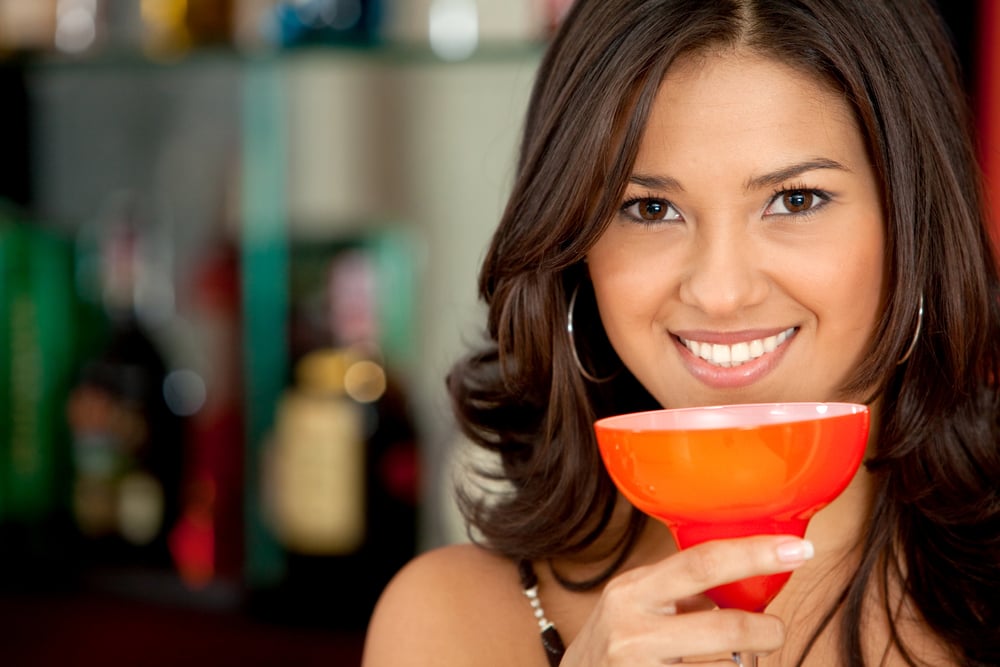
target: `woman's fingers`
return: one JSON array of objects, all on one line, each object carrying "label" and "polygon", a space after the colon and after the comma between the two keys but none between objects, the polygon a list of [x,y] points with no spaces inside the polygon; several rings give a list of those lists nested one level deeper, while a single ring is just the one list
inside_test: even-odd
[{"label": "woman's fingers", "polygon": [[784,624],[777,617],[738,610],[716,610],[703,592],[722,585],[751,577],[794,570],[813,556],[812,543],[792,536],[760,536],[747,538],[713,541],[684,550],[657,563],[628,571],[608,583],[594,612],[567,653],[566,665],[658,665],[675,663],[681,659],[729,656],[734,652],[768,653],[780,648],[784,640]]},{"label": "woman's fingers", "polygon": [[570,646],[565,664],[611,667],[673,664],[684,659],[707,660],[713,658],[724,659],[736,652],[770,653],[780,648],[784,641],[784,625],[778,617],[735,610],[713,610],[688,613],[631,613],[613,604],[601,608],[599,613]]},{"label": "woman's fingers", "polygon": [[659,563],[632,570],[615,579],[608,587],[639,585],[650,594],[644,596],[654,610],[664,606],[674,611],[679,600],[696,596],[715,587],[755,576],[791,571],[808,561],[813,556],[813,546],[809,541],[793,536],[756,536],[747,538],[712,541],[686,549]]},{"label": "woman's fingers", "polygon": [[[668,619],[663,617],[651,623],[641,649],[631,654],[631,648],[638,648],[638,644],[618,646],[618,656],[623,658],[627,655],[629,660],[646,659],[650,656],[660,656],[667,659],[691,658],[718,655],[730,656],[734,652],[770,653],[780,648],[785,640],[785,627],[781,620],[774,616],[744,612],[739,610],[713,610],[702,612],[679,614]],[[622,664],[630,664],[624,658]]]}]

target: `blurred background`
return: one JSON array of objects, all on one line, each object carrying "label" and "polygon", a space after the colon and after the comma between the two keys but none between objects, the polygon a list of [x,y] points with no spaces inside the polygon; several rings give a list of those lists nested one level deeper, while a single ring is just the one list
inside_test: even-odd
[{"label": "blurred background", "polygon": [[[0,0],[0,638],[0,665],[44,665],[357,665],[368,615],[380,590],[400,566],[421,550],[466,538],[450,498],[458,438],[443,387],[452,362],[481,337],[483,313],[476,299],[476,272],[511,181],[521,119],[541,52],[571,0]],[[1000,115],[998,2],[941,2],[954,36],[986,147],[995,145],[990,118]],[[984,148],[989,175],[998,157]]]}]

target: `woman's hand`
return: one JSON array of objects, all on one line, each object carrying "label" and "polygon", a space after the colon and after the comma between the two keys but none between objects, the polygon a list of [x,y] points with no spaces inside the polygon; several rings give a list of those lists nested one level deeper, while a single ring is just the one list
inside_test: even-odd
[{"label": "woman's hand", "polygon": [[[812,543],[793,537],[772,537],[768,536],[708,542],[679,552],[655,564],[627,571],[609,582],[595,608],[580,632],[568,648],[561,667],[574,667],[663,665],[677,663],[683,658],[729,656],[734,652],[768,653],[780,648],[784,640],[784,624],[778,617],[732,609],[718,610],[703,593],[713,587],[751,577],[794,570],[813,556]],[[718,663],[733,665],[728,658]]]}]

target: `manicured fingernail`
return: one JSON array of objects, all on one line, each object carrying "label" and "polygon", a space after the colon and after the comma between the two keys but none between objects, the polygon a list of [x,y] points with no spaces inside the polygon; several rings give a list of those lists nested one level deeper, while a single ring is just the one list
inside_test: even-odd
[{"label": "manicured fingernail", "polygon": [[815,553],[813,544],[808,540],[803,540],[796,539],[779,544],[776,550],[778,560],[785,563],[793,563],[805,561],[811,559]]}]

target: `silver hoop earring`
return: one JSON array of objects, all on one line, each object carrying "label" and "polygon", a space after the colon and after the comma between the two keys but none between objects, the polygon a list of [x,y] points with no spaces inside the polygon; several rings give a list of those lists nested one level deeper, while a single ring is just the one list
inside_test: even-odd
[{"label": "silver hoop earring", "polygon": [[921,332],[924,313],[924,300],[922,292],[919,301],[917,325],[912,339],[905,353],[897,362],[897,366],[901,365],[909,359],[915,348]]},{"label": "silver hoop earring", "polygon": [[606,382],[614,378],[619,373],[617,371],[603,378],[598,378],[586,370],[583,365],[578,354],[575,342],[574,331],[574,311],[579,285],[578,283],[574,288],[568,304],[567,321],[567,330],[569,341],[569,346],[575,366],[580,374],[587,380],[594,383],[601,383]]}]

